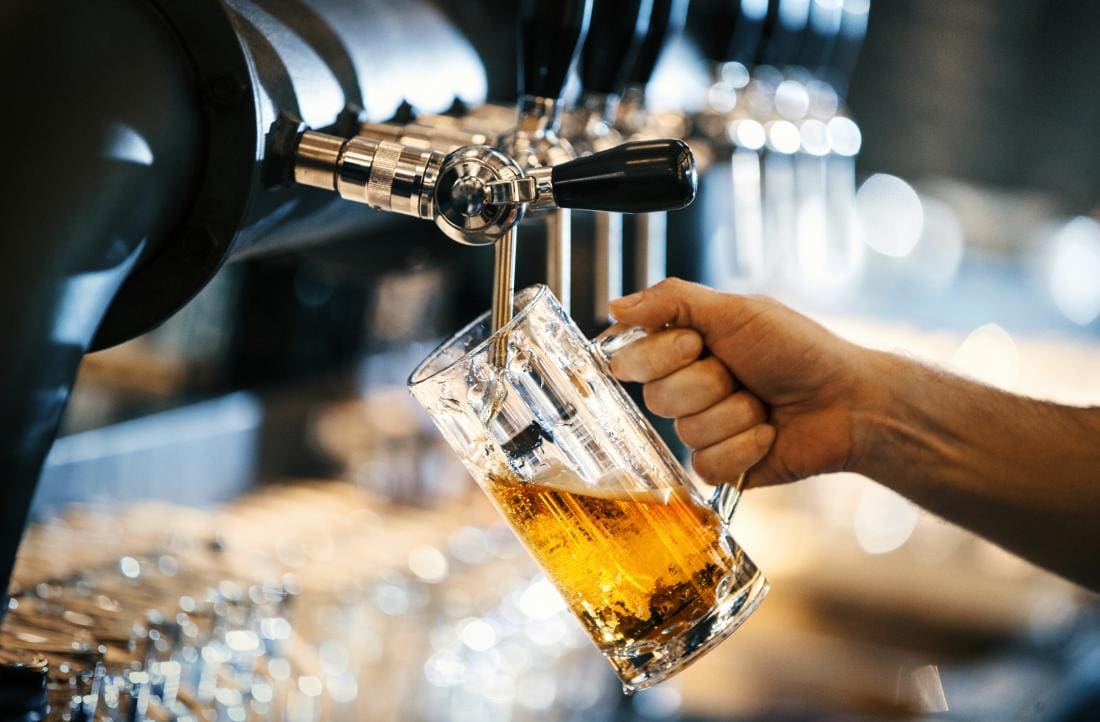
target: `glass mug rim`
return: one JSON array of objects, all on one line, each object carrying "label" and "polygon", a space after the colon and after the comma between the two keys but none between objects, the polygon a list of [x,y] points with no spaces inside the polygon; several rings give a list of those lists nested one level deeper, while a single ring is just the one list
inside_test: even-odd
[{"label": "glass mug rim", "polygon": [[476,328],[490,318],[492,311],[486,311],[476,317],[458,331],[450,335],[437,346],[411,373],[407,381],[407,387],[411,390],[434,380],[461,364],[483,352],[497,339],[508,334],[524,322],[536,304],[551,293],[547,285],[539,283],[529,286],[515,293],[513,303],[522,302],[522,306],[514,312],[511,319],[494,333],[490,333],[461,355],[442,366],[436,367],[442,356],[453,348],[455,342],[467,336]]},{"label": "glass mug rim", "polygon": [[[471,334],[477,327],[490,319],[492,311],[488,310],[479,315],[456,332],[447,337],[420,362],[410,374],[406,383],[407,389],[411,392],[445,376],[458,366],[487,351],[490,345],[500,338],[509,334],[524,323],[534,308],[548,297],[556,301],[547,284],[535,283],[524,288],[514,294],[513,306],[518,302],[522,304],[509,321],[494,333],[490,333],[463,353],[444,365],[437,365],[445,354],[452,351],[457,342]],[[718,485],[707,504],[718,513],[724,524],[729,526],[740,501],[746,475],[742,474],[735,481]],[[597,349],[605,362],[620,348],[638,337],[648,335],[647,331],[640,327],[627,327],[623,330],[614,325],[587,342]]]}]

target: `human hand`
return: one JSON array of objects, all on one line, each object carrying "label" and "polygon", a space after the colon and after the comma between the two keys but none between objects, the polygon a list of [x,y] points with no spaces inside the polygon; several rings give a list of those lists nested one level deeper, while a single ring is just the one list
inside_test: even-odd
[{"label": "human hand", "polygon": [[746,486],[761,486],[793,481],[819,473],[853,468],[860,441],[857,423],[872,389],[862,381],[868,351],[841,339],[804,316],[768,298],[727,294],[677,279],[667,279],[648,289],[612,302],[610,309],[617,321],[657,331],[625,348],[612,357],[611,370],[620,380],[643,382],[645,403],[657,415],[675,419],[676,432],[685,445],[694,450],[693,465],[702,478],[714,484],[731,482],[751,467]]}]

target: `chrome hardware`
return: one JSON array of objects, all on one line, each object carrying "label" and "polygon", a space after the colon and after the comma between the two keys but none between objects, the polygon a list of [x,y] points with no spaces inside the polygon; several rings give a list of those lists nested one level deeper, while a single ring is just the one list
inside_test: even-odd
[{"label": "chrome hardware", "polygon": [[478,245],[491,243],[511,229],[524,215],[526,208],[524,200],[499,204],[490,201],[489,186],[496,182],[517,182],[523,177],[522,170],[507,156],[486,146],[466,145],[445,155],[440,152],[362,136],[346,139],[306,130],[299,139],[292,176],[297,183],[337,192],[342,197],[377,209],[434,221],[448,237],[465,244]]},{"label": "chrome hardware", "polygon": [[[548,173],[552,167],[572,160],[576,155],[571,145],[556,133],[560,112],[560,102],[554,98],[523,95],[518,101],[516,128],[499,139],[499,147],[513,158],[525,172],[533,174],[537,171]],[[565,309],[569,311],[571,298],[571,239],[569,210],[557,209],[546,219],[547,249],[547,284]],[[531,206],[533,210],[553,208],[553,192],[536,192]]]},{"label": "chrome hardware", "polygon": [[445,153],[466,145],[482,145],[495,146],[497,142],[497,134],[487,129],[463,122],[459,119],[447,116],[426,116],[417,119],[415,123],[404,124],[386,123],[365,123],[360,126],[358,135],[382,141],[387,140],[412,148],[440,151]]},{"label": "chrome hardware", "polygon": [[506,203],[528,203],[532,209],[555,207],[555,202],[551,177],[552,167],[541,167],[529,170],[524,177],[515,179],[498,181],[490,183],[488,187],[491,195],[491,202],[495,204]]},{"label": "chrome hardware", "polygon": [[293,172],[294,180],[300,184],[335,191],[346,199],[366,204],[377,209],[423,218],[432,218],[434,214],[433,191],[443,158],[441,153],[411,148],[389,141],[379,141],[364,137],[355,137],[348,140],[307,130],[299,141]]},{"label": "chrome hardware", "polygon": [[[622,234],[623,222],[622,215],[617,213],[596,213],[594,238],[595,256],[593,306],[593,319],[601,323],[610,323],[609,301],[622,295],[623,241]],[[577,106],[563,117],[563,134],[569,137],[578,155],[585,155],[611,148],[622,143],[622,135],[612,122],[618,103],[618,96],[595,92],[585,92]]]},{"label": "chrome hardware", "polygon": [[[341,197],[382,210],[434,221],[448,237],[468,245],[490,244],[507,235],[531,208],[554,210],[548,224],[554,237],[565,240],[560,249],[552,244],[549,259],[558,279],[568,277],[568,208],[579,208],[641,212],[681,207],[694,197],[696,181],[693,158],[682,141],[664,140],[627,144],[555,167],[544,166],[527,170],[503,152],[483,145],[466,145],[447,153],[361,136],[348,139],[307,130],[299,134],[292,152],[291,177],[300,184],[337,192]],[[628,192],[636,183],[637,193]]]},{"label": "chrome hardware", "polygon": [[[533,168],[527,173],[508,155],[484,145],[465,145],[447,153],[364,136],[347,139],[307,130],[300,136],[293,168],[293,179],[300,184],[337,192],[341,197],[378,209],[433,221],[450,238],[466,245],[488,245],[502,237],[523,218],[528,208],[556,208],[550,167]],[[388,131],[389,137],[408,137],[393,126]]]},{"label": "chrome hardware", "polygon": [[529,203],[535,201],[538,197],[538,190],[536,180],[530,176],[521,178],[490,183],[487,187],[491,203],[495,204],[518,203]]},{"label": "chrome hardware", "polygon": [[613,124],[619,102],[616,96],[599,93],[585,93],[577,107],[569,112],[563,119],[563,135],[570,139],[574,149],[580,155],[605,150],[622,143],[624,139],[623,135]]},{"label": "chrome hardware", "polygon": [[513,228],[524,216],[527,206],[522,202],[495,203],[490,196],[490,188],[496,184],[518,183],[522,178],[522,171],[512,159],[499,151],[483,146],[466,146],[450,153],[443,162],[435,190],[436,224],[449,238],[468,245],[483,245],[495,242]]}]

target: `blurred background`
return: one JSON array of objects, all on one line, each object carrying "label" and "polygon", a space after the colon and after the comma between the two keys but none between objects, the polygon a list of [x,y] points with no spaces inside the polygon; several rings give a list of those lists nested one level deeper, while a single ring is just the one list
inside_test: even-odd
[{"label": "blurred background", "polygon": [[[435,344],[489,306],[491,251],[457,246],[427,224],[400,218],[368,234],[231,263],[184,309],[146,336],[86,357],[40,482],[0,645],[72,660],[51,676],[51,694],[73,719],[96,719],[471,720],[1083,720],[1100,718],[1100,609],[1092,596],[913,506],[888,490],[855,475],[833,475],[748,494],[734,522],[734,534],[771,580],[771,595],[741,631],[674,681],[626,699],[612,676],[403,388],[407,375]],[[857,342],[908,354],[1014,392],[1075,405],[1100,404],[1100,116],[1100,5],[1084,0],[734,2],[764,29],[749,52],[714,39],[713,3],[692,1],[683,33],[666,47],[646,94],[654,122],[689,138],[701,164],[699,199],[668,218],[668,272],[732,291],[771,294]],[[423,2],[430,18],[446,18],[471,64],[467,103],[515,102],[511,4]],[[409,92],[367,97],[367,119],[445,111],[455,97]],[[583,324],[591,254],[578,239],[573,279]],[[541,255],[520,248],[520,286],[539,280]]]}]

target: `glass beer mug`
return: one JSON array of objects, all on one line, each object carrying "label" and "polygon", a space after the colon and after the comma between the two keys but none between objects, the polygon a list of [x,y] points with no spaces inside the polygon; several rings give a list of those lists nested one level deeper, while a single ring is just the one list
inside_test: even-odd
[{"label": "glass beer mug", "polygon": [[[721,486],[711,504],[704,502],[678,462],[610,372],[607,360],[614,351],[645,333],[638,328],[588,341],[547,288],[540,284],[516,294],[514,318],[496,334],[490,335],[490,315],[484,314],[433,352],[409,377],[410,390],[524,544],[621,679],[626,692],[649,687],[675,674],[731,634],[753,611],[768,591],[767,580],[729,535],[726,524],[739,491]],[[506,362],[494,361],[507,340]]]}]

